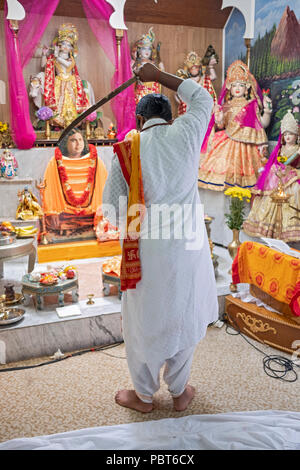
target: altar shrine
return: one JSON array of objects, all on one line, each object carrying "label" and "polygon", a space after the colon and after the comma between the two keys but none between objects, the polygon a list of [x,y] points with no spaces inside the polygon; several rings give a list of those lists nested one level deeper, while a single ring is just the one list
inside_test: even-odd
[{"label": "altar shrine", "polygon": [[[263,237],[284,241],[295,248],[300,246],[300,209],[299,54],[294,55],[288,50],[289,38],[295,36],[297,16],[300,12],[281,5],[276,27],[266,38],[249,27],[261,13],[252,7],[251,22],[241,5],[240,13],[233,5],[222,9],[217,0],[213,0],[208,8],[204,1],[189,0],[184,9],[180,0],[174,0],[174,10],[165,2],[153,1],[151,15],[139,1],[127,0],[115,16],[110,3],[104,0],[48,1],[19,0],[25,11],[24,19],[9,19],[7,0],[0,2],[2,58],[6,66],[0,70],[0,200],[1,243],[25,239],[30,247],[23,255],[31,257],[22,273],[6,260],[0,283],[2,300],[5,305],[4,287],[8,273],[19,292],[20,306],[26,310],[25,319],[8,328],[0,325],[0,340],[14,345],[27,334],[25,326],[40,334],[45,327],[49,341],[46,346],[40,341],[33,345],[28,335],[27,357],[48,354],[54,343],[52,335],[63,344],[65,330],[71,349],[85,345],[90,341],[80,335],[71,339],[76,323],[80,320],[83,335],[89,336],[89,321],[97,325],[97,315],[110,314],[105,320],[109,338],[99,333],[97,339],[111,342],[122,337],[119,322],[121,307],[120,271],[122,251],[119,228],[102,210],[102,196],[114,157],[114,145],[130,138],[136,131],[135,107],[142,97],[149,94],[164,94],[170,101],[173,120],[183,119],[188,109],[175,93],[156,81],[127,83],[147,61],[157,67],[157,74],[164,71],[184,79],[191,79],[206,89],[213,99],[213,109],[199,155],[199,164],[194,176],[203,210],[217,287],[220,322],[226,318],[226,311],[235,314],[244,303],[233,291],[242,292],[246,284],[251,284],[251,293],[280,311],[280,316],[289,311],[288,334],[284,328],[281,345],[293,338],[298,326],[282,298],[270,299],[259,285],[253,286],[250,277],[242,279],[242,267],[249,266],[240,253],[251,247],[264,252]],[[75,261],[76,281],[70,283],[58,275],[60,268]],[[68,307],[68,294],[62,288],[69,284],[75,289],[71,303],[76,307],[74,317],[67,310],[58,312],[55,307]],[[42,302],[41,292],[58,292],[59,303]],[[42,271],[56,280],[43,288],[36,279]],[[236,16],[242,29],[246,23],[245,36],[237,36],[232,43]],[[85,283],[91,289],[78,299],[76,290]],[[298,282],[291,282],[284,288],[290,296]],[[14,347],[9,348],[9,360],[19,360]],[[284,52],[278,53],[278,35],[285,45]],[[89,263],[99,263],[99,271],[88,269]],[[124,89],[110,100],[110,93],[120,87]],[[288,262],[296,271],[297,256]],[[79,271],[87,263],[84,282]],[[273,257],[278,264],[282,256],[279,250]],[[103,99],[105,103],[100,107],[93,107]],[[117,273],[110,268],[117,263]],[[240,263],[237,277],[237,258]]]}]

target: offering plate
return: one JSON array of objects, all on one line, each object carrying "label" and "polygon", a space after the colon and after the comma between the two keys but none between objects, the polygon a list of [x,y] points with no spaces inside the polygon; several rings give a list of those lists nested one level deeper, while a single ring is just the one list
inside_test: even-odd
[{"label": "offering plate", "polygon": [[24,317],[25,311],[26,310],[14,307],[9,307],[11,308],[4,308],[0,310],[0,325],[5,325],[17,322],[19,321]]}]

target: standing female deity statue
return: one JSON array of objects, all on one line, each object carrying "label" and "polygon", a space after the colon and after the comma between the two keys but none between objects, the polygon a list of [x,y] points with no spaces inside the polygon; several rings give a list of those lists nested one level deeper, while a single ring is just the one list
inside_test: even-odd
[{"label": "standing female deity statue", "polygon": [[[283,118],[281,122],[281,129],[277,145],[271,154],[252,192],[255,196],[251,210],[243,226],[243,230],[251,236],[258,237],[280,238],[286,242],[300,241],[300,224],[299,220],[300,204],[300,133],[298,124],[290,110]],[[282,190],[290,196],[288,202],[282,204],[282,227],[278,227],[276,218],[277,206],[272,199],[272,195],[277,189],[280,182],[280,172],[281,178]]]},{"label": "standing female deity statue", "polygon": [[[138,70],[143,64],[148,62],[153,63],[161,70],[164,71],[164,66],[160,58],[160,43],[158,43],[157,48],[154,47],[155,35],[152,28],[150,28],[148,33],[144,35],[133,45],[132,50],[132,70]],[[148,94],[153,93],[161,93],[161,85],[157,82],[142,82],[137,81],[135,88],[135,99],[136,105],[142,97]]]},{"label": "standing female deity statue", "polygon": [[42,64],[45,68],[44,97],[44,104],[53,110],[55,116],[52,120],[52,124],[56,125],[63,128],[68,126],[75,118],[89,107],[89,100],[78,72],[75,60],[77,53],[77,48],[78,34],[74,25],[68,23],[61,26],[58,32],[58,36],[53,40],[54,52],[47,56],[48,49],[43,47],[43,57]]},{"label": "standing female deity statue", "polygon": [[[246,188],[252,188],[256,182],[268,142],[267,136],[264,129],[269,125],[272,111],[270,98],[262,94],[254,77],[250,72],[246,64],[238,60],[229,67],[226,80],[217,105],[215,105],[213,115],[208,127],[207,133],[202,146],[202,155],[198,177],[198,183],[199,187],[210,189],[217,191],[223,191],[226,187],[236,185]],[[215,130],[215,134],[210,133]]]},{"label": "standing female deity statue", "polygon": [[[214,80],[217,78],[214,68],[218,61],[218,57],[213,47],[210,45],[207,50],[203,59],[194,51],[192,51],[188,54],[184,63],[184,67],[177,70],[176,75],[180,77],[185,79],[190,78],[203,86],[211,95],[215,104],[217,101],[217,96],[214,88],[212,82]],[[175,99],[178,104],[178,115],[183,115],[186,111],[186,104],[175,93]]]}]

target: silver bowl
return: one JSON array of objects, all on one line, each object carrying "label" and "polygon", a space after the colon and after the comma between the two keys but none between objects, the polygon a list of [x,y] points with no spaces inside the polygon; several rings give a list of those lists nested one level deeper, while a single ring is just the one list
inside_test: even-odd
[{"label": "silver bowl", "polygon": [[0,246],[5,245],[9,245],[15,242],[17,237],[16,233],[11,233],[10,235],[4,236],[0,234]]}]

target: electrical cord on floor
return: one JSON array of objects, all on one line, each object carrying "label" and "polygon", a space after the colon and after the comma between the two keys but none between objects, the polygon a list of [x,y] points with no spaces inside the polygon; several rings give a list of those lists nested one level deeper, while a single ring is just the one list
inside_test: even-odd
[{"label": "electrical cord on floor", "polygon": [[[275,355],[269,355],[257,347],[242,333],[234,319],[226,312],[227,317],[233,324],[226,324],[226,333],[232,335],[241,335],[246,342],[259,352],[264,355],[263,362],[263,368],[265,373],[269,376],[273,378],[281,380],[287,382],[294,382],[298,380],[298,375],[294,367],[300,368],[300,366],[293,361],[283,356]],[[232,328],[236,333],[229,333],[227,328]],[[292,377],[290,379],[286,377],[288,373],[292,373]],[[276,368],[280,365],[280,369]]]},{"label": "electrical cord on floor", "polygon": [[5,372],[22,370],[35,368],[60,362],[66,359],[84,354],[90,352],[101,352],[110,356],[111,357],[121,358],[121,357],[110,355],[103,352],[107,349],[111,349],[118,346],[124,342],[125,341],[121,341],[116,343],[108,345],[101,346],[79,351],[72,353],[67,353],[63,355],[63,356],[53,360],[33,365],[15,367],[0,369],[0,372]]}]

